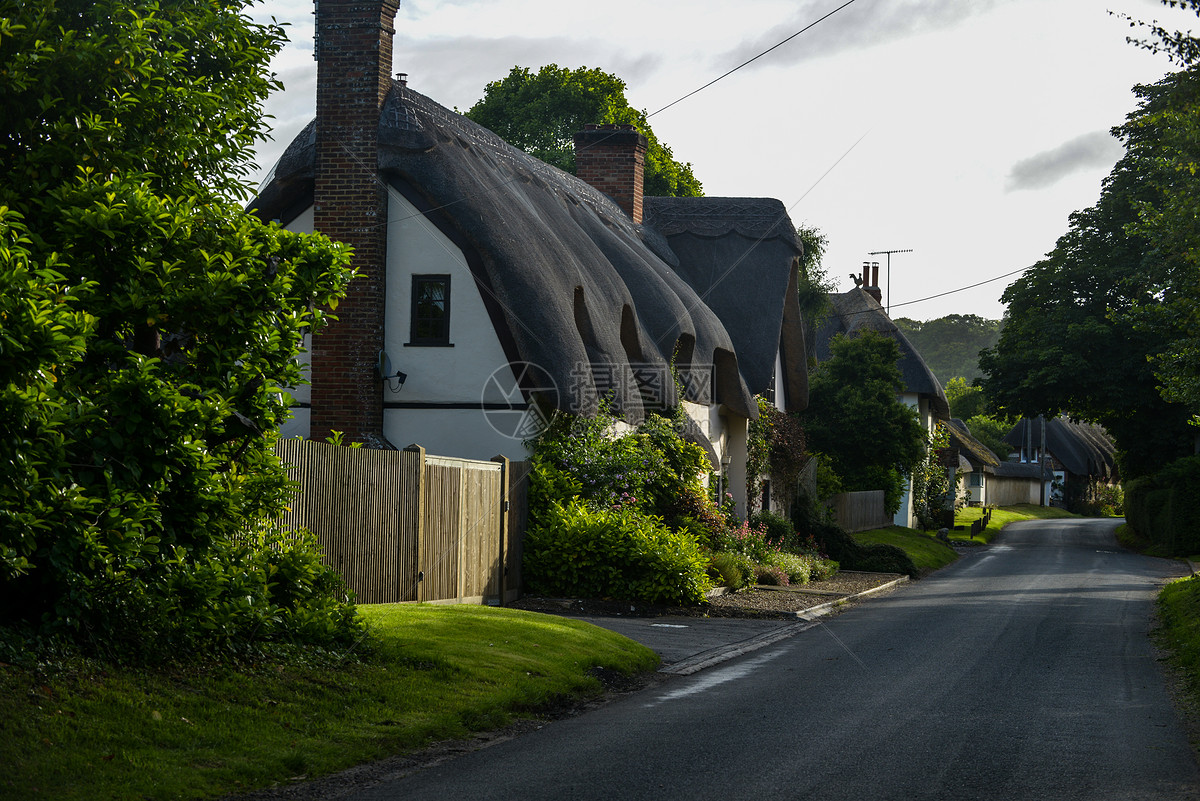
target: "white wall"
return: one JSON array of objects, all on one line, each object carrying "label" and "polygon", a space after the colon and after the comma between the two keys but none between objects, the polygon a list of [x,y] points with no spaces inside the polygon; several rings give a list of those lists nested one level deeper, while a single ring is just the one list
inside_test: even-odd
[{"label": "white wall", "polygon": [[[893,517],[893,525],[915,528],[915,516],[911,491],[911,477],[906,477],[899,507]],[[917,393],[901,393],[896,396],[898,401],[916,410],[919,416],[921,425],[927,432],[931,430],[930,416],[928,402],[921,399]]]},{"label": "white wall", "polygon": [[[472,405],[476,408],[384,408],[384,436],[399,448],[416,442],[433,454],[485,460],[500,453],[514,460],[527,458],[520,434],[527,412],[477,408],[482,403],[524,405],[524,398],[516,389],[514,376],[463,253],[410,203],[396,192],[391,193],[389,203],[384,347],[394,368],[407,374],[407,380],[398,392],[384,386],[384,402]],[[412,275],[417,274],[450,274],[450,347],[405,346],[410,334]]]}]

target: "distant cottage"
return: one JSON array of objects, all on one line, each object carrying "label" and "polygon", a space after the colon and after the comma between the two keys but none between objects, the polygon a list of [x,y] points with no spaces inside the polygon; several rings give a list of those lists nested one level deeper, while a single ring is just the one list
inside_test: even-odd
[{"label": "distant cottage", "polygon": [[[771,395],[780,409],[801,410],[808,404],[805,346],[797,294],[800,245],[783,203],[768,198],[644,198],[642,176],[647,140],[630,126],[590,126],[576,137],[579,179],[539,161],[390,77],[395,1],[321,0],[317,7],[317,116],[288,147],[251,206],[259,216],[293,230],[317,231],[354,246],[358,277],[336,312],[339,319],[309,344],[311,386],[294,388],[294,415],[283,434],[322,438],[336,430],[377,448],[419,443],[434,453],[471,458],[526,457],[522,442],[552,410],[591,415],[605,402],[631,422],[682,402],[691,420],[690,439],[702,444],[744,511],[747,424],[758,416],[755,394]],[[671,365],[682,380],[683,397],[677,397]]]}]

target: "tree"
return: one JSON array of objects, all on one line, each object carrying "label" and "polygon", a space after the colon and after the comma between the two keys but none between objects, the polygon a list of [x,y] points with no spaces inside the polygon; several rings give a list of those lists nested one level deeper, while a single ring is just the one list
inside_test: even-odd
[{"label": "tree", "polygon": [[351,275],[345,250],[319,235],[295,235],[260,223],[234,201],[247,195],[248,158],[263,130],[261,103],[277,83],[265,70],[284,38],[279,27],[255,25],[240,13],[243,2],[120,0],[0,1],[0,380],[0,624],[66,635],[112,655],[129,656],[140,648],[243,647],[249,642],[303,636],[328,643],[354,634],[353,610],[332,592],[338,581],[304,540],[269,542],[267,523],[291,497],[286,476],[270,448],[287,407],[279,389],[302,379],[295,360],[303,333],[321,326],[320,306],[340,298]]},{"label": "tree", "polygon": [[[1141,165],[1148,191],[1139,198],[1136,221],[1130,223],[1130,231],[1144,239],[1156,268],[1148,273],[1145,293],[1131,299],[1129,309],[1121,311],[1138,330],[1168,344],[1150,357],[1165,400],[1184,404],[1200,424],[1200,225],[1195,210],[1200,207],[1200,189],[1195,178],[1200,161],[1200,40],[1188,33],[1169,31],[1156,24],[1148,26],[1152,38],[1139,43],[1155,52],[1165,52],[1184,69],[1149,87],[1136,87],[1135,92],[1143,101],[1138,110],[1131,114],[1119,132],[1126,140],[1129,157]],[[1166,2],[1200,15],[1200,1]]]},{"label": "tree", "polygon": [[821,263],[828,245],[828,237],[815,226],[803,223],[796,228],[797,237],[801,242],[803,253],[801,259],[798,285],[799,305],[804,325],[807,355],[811,368],[815,363],[816,333],[832,308],[829,297],[836,289],[836,284]]},{"label": "tree", "polygon": [[984,412],[985,406],[985,401],[982,388],[978,386],[968,386],[965,378],[955,377],[946,382],[944,389],[950,409],[951,417],[964,420]]},{"label": "tree", "polygon": [[953,378],[962,377],[969,385],[982,375],[978,365],[979,352],[995,345],[999,336],[1000,322],[986,319],[973,315],[952,315],[923,322],[901,317],[895,321],[897,326],[918,351],[944,387]]},{"label": "tree", "polygon": [[465,112],[465,116],[491,130],[511,144],[567,172],[575,173],[574,135],[588,124],[633,124],[649,140],[644,172],[645,194],[653,196],[702,196],[702,186],[693,174],[691,164],[676,161],[669,147],[661,143],[650,128],[645,112],[633,109],[625,97],[626,84],[620,78],[596,68],[582,67],[572,70],[549,64],[532,73],[529,68],[514,66],[505,78],[487,84],[483,98]]},{"label": "tree", "polygon": [[896,394],[903,386],[898,365],[900,350],[896,340],[867,330],[852,339],[839,334],[831,343],[831,355],[810,377],[810,404],[803,417],[809,450],[826,456],[846,491],[886,489],[888,493],[887,506],[892,513],[898,508],[904,479],[922,459],[925,451],[925,435],[914,410],[897,400]]},{"label": "tree", "polygon": [[[1162,259],[1163,245],[1154,241],[1139,224],[1146,204],[1161,200],[1161,183],[1171,177],[1163,162],[1147,152],[1157,134],[1151,126],[1136,125],[1116,130],[1126,141],[1126,153],[1106,179],[1096,205],[1070,215],[1069,228],[1046,258],[1030,267],[1001,297],[1008,306],[997,347],[980,354],[980,365],[987,374],[983,387],[991,402],[1003,413],[1025,416],[1067,414],[1105,427],[1118,445],[1123,475],[1128,478],[1152,472],[1160,465],[1193,450],[1187,431],[1188,407],[1163,399],[1154,370],[1174,345],[1172,332],[1158,325],[1141,325],[1139,310],[1161,308],[1173,269]],[[1177,86],[1195,79],[1179,73],[1153,86],[1136,89],[1143,105],[1129,119],[1144,119],[1155,110],[1170,106]]]}]

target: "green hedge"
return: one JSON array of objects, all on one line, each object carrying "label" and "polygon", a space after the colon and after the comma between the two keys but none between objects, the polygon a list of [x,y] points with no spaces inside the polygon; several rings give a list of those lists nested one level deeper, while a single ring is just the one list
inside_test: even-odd
[{"label": "green hedge", "polygon": [[579,499],[551,504],[525,538],[523,562],[524,578],[532,594],[581,598],[610,598],[660,604],[698,604],[712,586],[707,574],[707,561],[696,539],[684,532],[673,532],[657,518],[629,509],[596,509]]},{"label": "green hedge", "polygon": [[1155,474],[1134,479],[1125,484],[1125,515],[1128,523],[1141,537],[1163,547],[1169,555],[1186,555],[1200,553],[1200,475],[1200,455],[1176,460]]}]

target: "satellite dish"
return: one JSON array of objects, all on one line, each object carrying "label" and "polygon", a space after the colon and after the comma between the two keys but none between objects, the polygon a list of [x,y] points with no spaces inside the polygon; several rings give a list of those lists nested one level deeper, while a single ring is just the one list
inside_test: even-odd
[{"label": "satellite dish", "polygon": [[378,353],[377,362],[377,373],[380,380],[385,380],[393,376],[391,360],[386,351],[381,349]]}]

